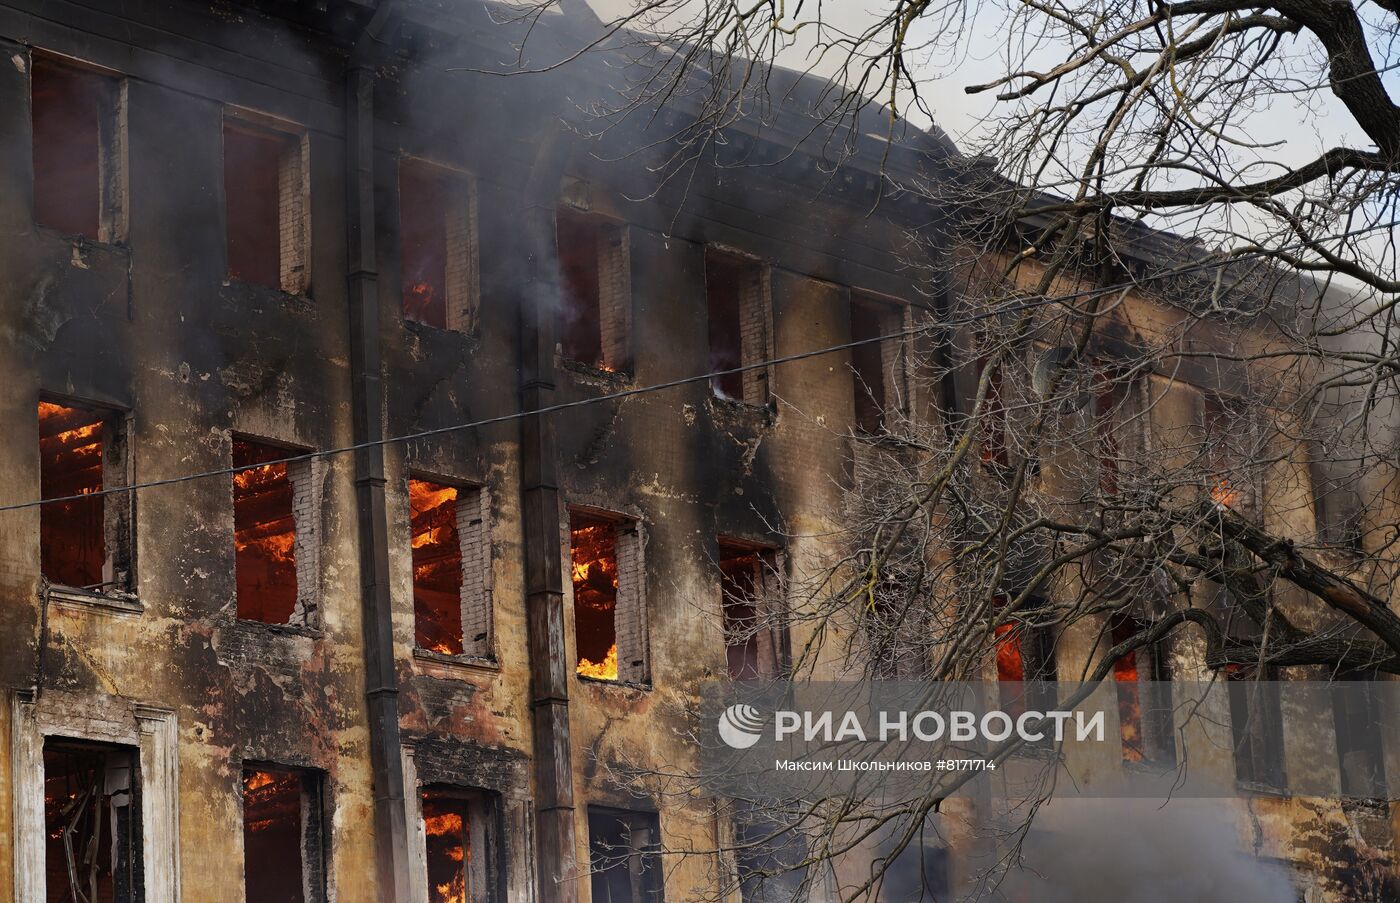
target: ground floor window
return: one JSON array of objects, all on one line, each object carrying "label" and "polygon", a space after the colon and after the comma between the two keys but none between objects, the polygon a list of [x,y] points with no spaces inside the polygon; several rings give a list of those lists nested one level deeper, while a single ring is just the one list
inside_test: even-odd
[{"label": "ground floor window", "polygon": [[315,773],[269,765],[245,766],[243,777],[245,898],[249,903],[310,903],[323,899],[320,782]]},{"label": "ground floor window", "polygon": [[660,836],[658,816],[654,813],[589,806],[588,815],[592,900],[596,903],[663,903],[663,881],[660,858]]},{"label": "ground floor window", "polygon": [[43,747],[46,897],[47,903],[136,903],[143,899],[141,884],[141,829],[136,768],[137,752],[129,747],[48,738]]},{"label": "ground floor window", "polygon": [[485,791],[434,784],[422,790],[422,818],[428,886],[428,903],[493,903],[503,899],[499,851],[498,803],[496,795]]}]

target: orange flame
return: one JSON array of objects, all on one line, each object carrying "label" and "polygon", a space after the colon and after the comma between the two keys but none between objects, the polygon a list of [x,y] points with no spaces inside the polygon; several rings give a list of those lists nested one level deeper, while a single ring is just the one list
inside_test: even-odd
[{"label": "orange flame", "polygon": [[1140,762],[1145,759],[1141,729],[1141,701],[1139,693],[1136,654],[1130,651],[1113,664],[1117,691],[1121,740],[1124,761]]},{"label": "orange flame", "polygon": [[594,662],[585,657],[581,657],[578,663],[577,672],[579,676],[602,680],[616,681],[618,677],[618,668],[617,645],[613,644],[604,660],[600,662]]},{"label": "orange flame", "polygon": [[1233,488],[1228,478],[1221,478],[1211,490],[1210,494],[1213,501],[1218,507],[1227,508],[1234,506],[1239,501],[1239,492]]},{"label": "orange flame", "polygon": [[463,819],[459,813],[451,812],[442,813],[424,817],[424,828],[427,835],[432,836],[460,835],[463,829]]},{"label": "orange flame", "polygon": [[1024,664],[1021,651],[1019,635],[1014,632],[1016,625],[1005,622],[994,629],[996,640],[995,652],[998,680],[1014,682],[1024,681]]}]

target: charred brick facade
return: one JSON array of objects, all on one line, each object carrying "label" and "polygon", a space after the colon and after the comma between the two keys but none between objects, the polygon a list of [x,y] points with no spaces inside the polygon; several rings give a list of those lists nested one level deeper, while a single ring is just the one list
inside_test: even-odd
[{"label": "charred brick facade", "polygon": [[[134,494],[105,497],[120,517],[113,586],[55,587],[42,577],[38,508],[0,511],[0,689],[0,897],[45,900],[44,744],[97,744],[110,759],[137,757],[143,899],[197,903],[244,899],[247,774],[295,774],[303,781],[301,829],[320,838],[302,852],[301,899],[350,901],[494,900],[574,903],[592,898],[590,824],[634,825],[647,846],[706,851],[735,828],[712,800],[633,797],[609,777],[608,764],[636,758],[659,769],[695,755],[661,722],[675,698],[729,668],[720,559],[733,548],[753,551],[752,608],[779,611],[787,575],[808,572],[838,511],[858,413],[850,353],[763,363],[850,341],[852,293],[888,302],[892,327],[931,321],[948,286],[915,282],[903,260],[911,231],[943,216],[915,199],[895,198],[870,215],[883,163],[938,178],[955,148],[935,134],[865,149],[833,180],[813,156],[736,126],[732,153],[771,164],[751,177],[702,162],[693,177],[658,187],[645,160],[615,161],[636,139],[618,132],[591,143],[561,123],[608,83],[607,67],[515,80],[473,73],[505,40],[479,4],[334,0],[320,4],[0,0],[0,386],[0,506],[25,506],[41,494],[36,404],[54,398],[113,411],[124,451],[104,489],[150,484]],[[286,623],[239,618],[230,446],[239,435],[318,457],[290,462],[296,602]],[[45,169],[35,135],[35,61],[52,59],[98,74],[109,88],[97,127],[101,210],[93,236],[35,219]],[[462,653],[436,653],[415,643],[411,478],[456,487]],[[577,674],[568,510],[615,513],[616,681]],[[409,314],[400,168],[407,161],[445,172],[441,323]],[[560,352],[559,206],[602,220],[597,258],[599,366],[580,366]],[[706,274],[718,256],[731,273],[734,364],[748,368],[722,391],[702,379],[626,399],[601,396],[706,374],[714,365]],[[267,198],[238,198],[224,168],[228,123],[287,136]],[[728,857],[701,851],[654,869],[639,846],[640,880],[674,902],[702,898],[734,867]],[[230,272],[230,208],[252,199],[272,210],[269,273],[262,282]],[[883,346],[877,358],[886,402],[908,417],[926,416],[932,400],[905,368],[918,339]],[[453,899],[428,879],[445,841],[488,845]],[[755,668],[778,674],[801,639],[770,629],[755,643]]]}]

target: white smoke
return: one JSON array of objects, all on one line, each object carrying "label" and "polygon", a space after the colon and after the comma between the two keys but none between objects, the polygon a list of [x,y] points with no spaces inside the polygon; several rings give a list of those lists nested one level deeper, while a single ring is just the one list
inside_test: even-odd
[{"label": "white smoke", "polygon": [[1001,890],[1009,900],[1024,899],[1047,903],[1291,903],[1298,899],[1284,868],[1255,856],[1243,849],[1239,827],[1226,800],[1180,799],[1164,803],[1158,799],[1055,800],[1041,811],[1024,846],[1025,868],[1016,869]]}]

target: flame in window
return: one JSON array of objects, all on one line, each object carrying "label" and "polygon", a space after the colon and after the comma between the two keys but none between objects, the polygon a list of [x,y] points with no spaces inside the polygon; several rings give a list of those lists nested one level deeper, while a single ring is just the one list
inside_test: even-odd
[{"label": "flame in window", "polygon": [[[458,497],[457,487],[439,485],[420,480],[409,480],[410,510],[415,516],[434,511],[449,502],[455,502]],[[450,532],[452,542],[457,542],[455,523],[451,525],[431,524],[420,530],[415,530],[411,542],[413,549],[440,545],[448,541]]]},{"label": "flame in window", "polygon": [[580,657],[576,671],[579,676],[603,680],[618,680],[618,670],[617,646],[613,644],[604,660],[600,662],[594,662],[585,657]]},{"label": "flame in window", "polygon": [[471,858],[468,842],[466,804],[464,800],[425,793],[423,797],[423,827],[425,836],[430,894],[430,903],[465,903],[468,899],[468,864]]},{"label": "flame in window", "polygon": [[1020,682],[1025,679],[1024,664],[1021,650],[1020,637],[1015,624],[1003,623],[995,628],[996,645],[995,650],[998,681]]},{"label": "flame in window", "polygon": [[405,315],[409,318],[421,322],[431,322],[437,304],[436,299],[437,292],[435,286],[427,281],[417,281],[406,286],[403,303]]},{"label": "flame in window", "polygon": [[1231,508],[1238,503],[1240,495],[1239,491],[1233,488],[1228,478],[1221,478],[1215,484],[1210,493],[1212,500],[1219,508]]},{"label": "flame in window", "polygon": [[462,575],[462,554],[457,522],[459,490],[455,487],[410,478],[409,489],[415,623],[415,641],[420,648],[447,655],[458,655],[464,652],[461,605]]},{"label": "flame in window", "polygon": [[605,680],[618,680],[616,611],[619,583],[617,566],[616,523],[575,515],[576,519],[571,529],[572,575],[575,629],[578,659],[576,673],[582,676]]},{"label": "flame in window", "polygon": [[1141,728],[1142,721],[1141,702],[1139,691],[1136,652],[1129,652],[1114,662],[1114,675],[1116,683],[1123,757],[1125,761],[1140,762],[1146,759]]}]

